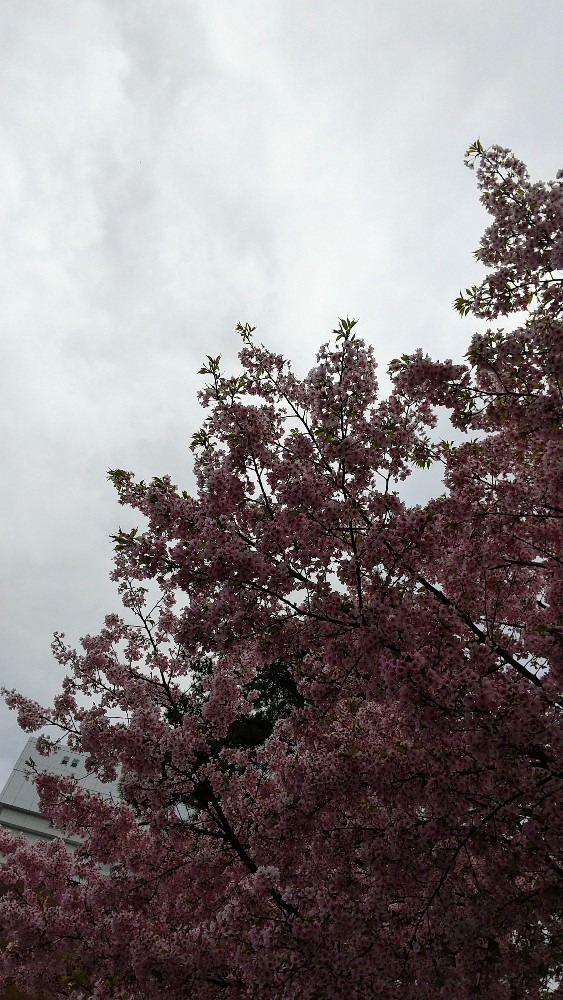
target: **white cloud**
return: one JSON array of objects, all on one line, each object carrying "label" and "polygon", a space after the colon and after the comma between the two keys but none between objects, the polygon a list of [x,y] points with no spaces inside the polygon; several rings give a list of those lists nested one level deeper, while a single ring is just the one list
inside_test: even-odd
[{"label": "white cloud", "polygon": [[[70,4],[55,0],[8,0],[0,8],[3,87],[0,96],[1,276],[3,329],[0,417],[4,480],[1,498],[4,626],[0,681],[48,699],[58,687],[58,671],[49,658],[50,633],[62,627],[73,637],[97,629],[102,614],[117,605],[107,577],[111,553],[107,535],[130,516],[118,508],[104,477],[108,466],[132,467],[145,477],[166,472],[190,487],[189,437],[202,418],[195,403],[201,357],[221,351],[230,365],[239,347],[232,330],[239,319],[257,324],[260,337],[294,357],[298,371],[306,370],[340,314],[360,315],[362,333],[373,342],[382,361],[420,345],[437,355],[460,355],[472,328],[452,314],[452,297],[480,273],[471,256],[485,221],[471,177],[462,167],[463,148],[474,138],[513,146],[538,176],[555,174],[562,144],[560,43],[563,13],[559,0],[545,0],[533,12],[526,0],[395,2],[218,0],[95,0]],[[12,716],[1,706],[0,783],[22,741]]]}]

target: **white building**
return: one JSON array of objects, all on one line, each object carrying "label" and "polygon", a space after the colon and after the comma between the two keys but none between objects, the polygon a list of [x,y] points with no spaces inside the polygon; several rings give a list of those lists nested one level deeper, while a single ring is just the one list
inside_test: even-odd
[{"label": "white building", "polygon": [[0,794],[0,826],[9,830],[15,835],[23,834],[29,842],[46,841],[61,837],[71,852],[80,841],[65,836],[40,814],[38,794],[33,778],[34,771],[27,763],[32,760],[37,772],[47,772],[77,777],[82,787],[90,791],[100,793],[105,797],[119,798],[118,782],[102,783],[95,775],[88,773],[85,767],[86,754],[76,753],[63,746],[46,758],[37,753],[35,738],[30,738],[27,742],[4,788]]}]

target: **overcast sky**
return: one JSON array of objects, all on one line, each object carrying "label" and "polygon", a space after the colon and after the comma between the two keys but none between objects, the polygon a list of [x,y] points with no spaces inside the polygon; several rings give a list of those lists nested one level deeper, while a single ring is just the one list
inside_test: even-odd
[{"label": "overcast sky", "polygon": [[[462,154],[474,138],[511,147],[537,178],[550,179],[563,164],[563,3],[554,0],[278,0],[3,0],[0,4],[0,209],[2,556],[0,682],[46,702],[57,692],[62,673],[49,654],[52,631],[63,629],[71,640],[98,631],[104,614],[119,607],[112,583],[110,532],[137,522],[117,505],[105,473],[110,466],[131,469],[146,477],[168,473],[187,490],[193,484],[188,443],[203,418],[194,397],[202,380],[196,373],[207,353],[223,354],[227,368],[237,356],[236,324],[249,320],[267,344],[293,357],[297,371],[304,374],[340,315],[357,316],[384,369],[392,356],[421,347],[438,357],[461,357],[474,325],[455,316],[451,303],[460,288],[480,278],[473,253],[486,220]],[[13,714],[0,704],[0,787],[25,742]]]}]

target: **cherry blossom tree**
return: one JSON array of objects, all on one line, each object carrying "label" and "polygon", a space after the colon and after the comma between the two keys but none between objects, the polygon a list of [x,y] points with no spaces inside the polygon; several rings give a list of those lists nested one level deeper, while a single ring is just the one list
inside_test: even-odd
[{"label": "cherry blossom tree", "polygon": [[[45,708],[13,692],[4,693],[26,732],[56,726],[71,748],[89,753],[89,767],[108,781],[121,773],[123,798],[115,803],[85,792],[72,780],[43,773],[37,780],[43,809],[57,826],[84,839],[73,857],[58,843],[32,846],[2,834],[1,977],[44,997],[263,1000],[412,1000],[512,1000],[562,994],[563,764],[562,538],[563,492],[563,172],[552,183],[532,183],[524,166],[507,150],[475,143],[466,156],[492,220],[477,253],[488,275],[456,300],[457,311],[492,323],[507,316],[505,328],[480,326],[462,364],[433,361],[420,351],[391,362],[392,393],[379,400],[373,350],[356,335],[355,321],[344,318],[305,379],[295,377],[287,360],[257,343],[249,326],[241,327],[240,373],[224,374],[218,357],[208,357],[201,400],[208,414],[192,441],[198,494],[192,498],[165,477],[144,484],[122,469],[109,473],[122,504],[137,511],[142,526],[117,532],[114,575],[125,607],[75,651],[56,634],[53,652],[67,675],[52,708]],[[275,663],[292,694],[261,740],[236,742],[231,726],[262,710],[264,670]],[[423,505],[407,506],[399,487],[415,468],[435,463],[443,470],[443,494]],[[436,407],[448,408],[456,441],[438,440]],[[53,738],[41,737],[39,749],[48,755]],[[209,670],[192,670],[207,655]]]}]

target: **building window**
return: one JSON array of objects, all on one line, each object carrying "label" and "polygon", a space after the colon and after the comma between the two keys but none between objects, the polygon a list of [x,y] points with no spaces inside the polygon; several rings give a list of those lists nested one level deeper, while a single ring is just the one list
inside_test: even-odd
[{"label": "building window", "polygon": [[70,766],[74,768],[77,767],[78,761],[78,759],[73,759]]},{"label": "building window", "polygon": [[69,757],[67,756],[68,757],[64,757],[61,762],[62,765],[67,765],[69,761]]}]

